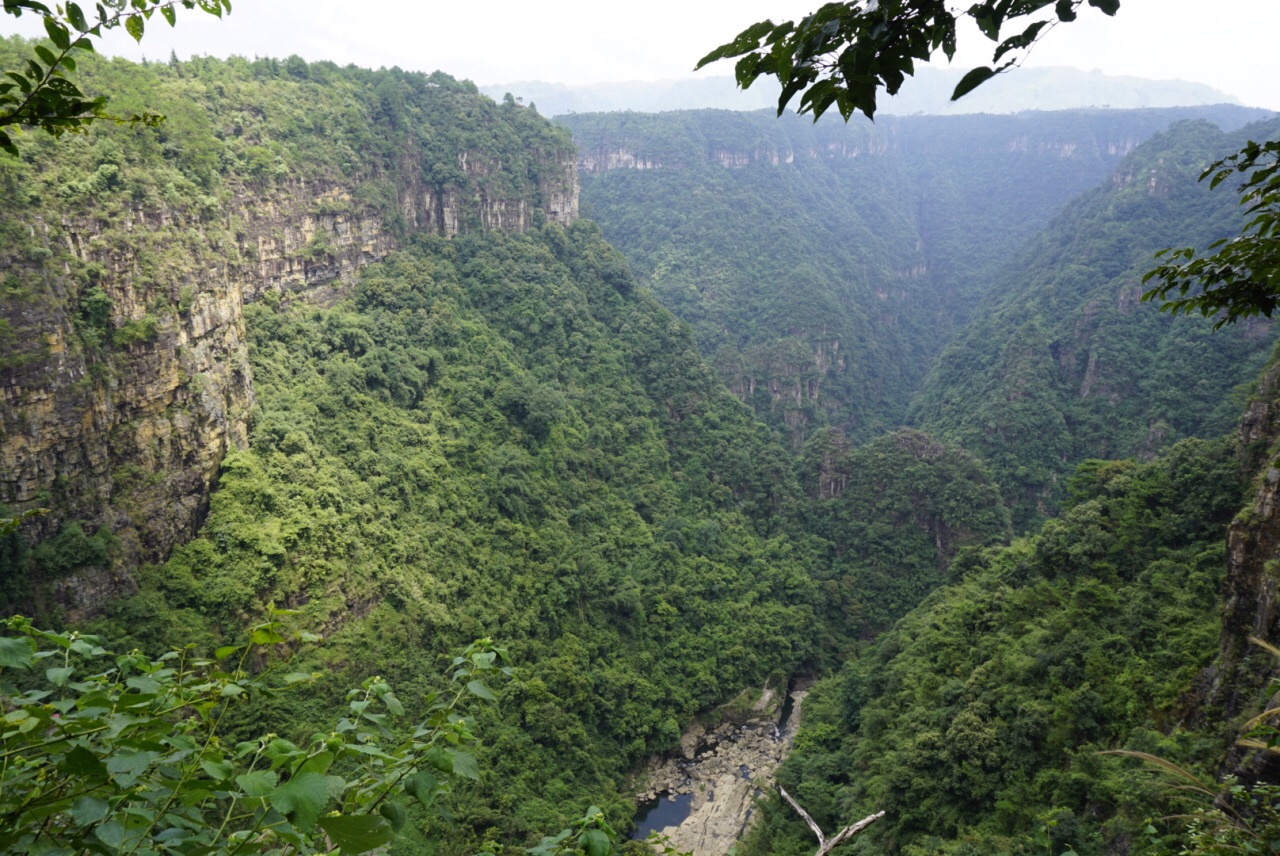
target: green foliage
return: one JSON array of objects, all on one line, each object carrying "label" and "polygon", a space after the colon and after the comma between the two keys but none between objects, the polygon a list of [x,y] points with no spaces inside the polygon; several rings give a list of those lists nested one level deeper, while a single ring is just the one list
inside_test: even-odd
[{"label": "green foliage", "polygon": [[[1280,141],[1258,143],[1251,140],[1239,152],[1214,162],[1201,175],[1200,180],[1211,177],[1211,190],[1238,172],[1244,176],[1239,188],[1241,205],[1249,218],[1237,238],[1220,238],[1207,247],[1215,253],[1197,258],[1195,247],[1160,251],[1171,260],[1144,275],[1144,283],[1155,277],[1161,284],[1143,294],[1143,301],[1161,299],[1161,309],[1175,315],[1196,312],[1215,319],[1215,329],[1260,314],[1270,318],[1280,298]],[[1200,293],[1187,296],[1193,284],[1200,286]],[[1180,297],[1170,298],[1175,291]]]},{"label": "green foliage", "polygon": [[[409,234],[400,201],[413,187],[449,204],[462,231],[485,225],[485,200],[520,200],[529,210],[539,209],[571,148],[567,134],[526,109],[504,110],[478,93],[474,86],[439,73],[427,75],[314,63],[300,76],[295,64],[264,60],[198,58],[186,63],[139,65],[87,56],[77,66],[87,85],[113,93],[113,108],[163,111],[167,120],[157,127],[98,124],[93,134],[53,140],[40,135],[23,144],[21,157],[0,160],[0,255],[5,267],[0,315],[1,366],[20,367],[42,362],[50,329],[44,310],[61,305],[74,318],[77,337],[65,347],[83,346],[95,380],[124,369],[119,350],[160,338],[170,324],[185,322],[195,297],[209,289],[209,270],[227,270],[232,277],[258,275],[245,238],[246,214],[241,208],[247,188],[286,207],[304,208],[301,187],[334,187],[344,191],[315,203],[318,226],[307,243],[291,249],[309,263],[322,262],[338,249],[332,218],[340,214],[383,221],[402,240]],[[22,63],[32,44],[16,37],[0,39],[0,68]],[[415,213],[420,224],[445,229],[435,208]],[[395,93],[396,109],[389,113],[380,93]],[[23,227],[32,221],[48,223],[47,231]],[[456,166],[464,152],[470,169]]]},{"label": "green foliage", "polygon": [[17,17],[27,13],[41,18],[50,42],[33,45],[21,65],[16,64],[3,73],[7,79],[0,83],[0,149],[13,156],[20,154],[11,134],[21,126],[40,128],[56,138],[68,132],[81,133],[93,122],[104,119],[123,124],[156,126],[164,117],[154,112],[121,116],[106,112],[107,96],[87,96],[67,74],[77,72],[77,58],[95,51],[93,43],[104,31],[123,26],[136,42],[141,40],[146,22],[158,11],[171,27],[176,23],[175,8],[198,9],[218,17],[230,12],[230,0],[100,0],[88,17],[77,2],[69,2],[51,8],[38,0],[4,0],[3,12]]},{"label": "green foliage", "polygon": [[819,574],[828,628],[837,647],[873,638],[922,601],[931,590],[944,583],[953,560],[959,551],[1007,542],[1010,522],[997,490],[979,464],[963,451],[942,445],[918,431],[904,429],[854,449],[834,430],[818,433],[806,446],[802,463],[803,480],[812,500],[806,515],[808,530],[824,539],[829,552]]},{"label": "green foliage", "polygon": [[[1226,442],[1185,441],[1149,465],[1089,466],[1075,505],[1031,538],[962,555],[963,575],[936,593],[806,698],[804,726],[778,780],[828,829],[874,810],[887,810],[887,817],[867,833],[866,852],[939,853],[1038,852],[1032,839],[1052,821],[1053,852],[1104,853],[1128,846],[1150,816],[1170,813],[1159,791],[1136,764],[1095,751],[1120,747],[1213,763],[1219,744],[1215,735],[1182,732],[1184,692],[1216,652],[1221,619],[1211,605],[1216,599],[1223,567],[1222,533],[1241,497],[1230,446]],[[744,853],[798,853],[808,831],[777,806],[766,808],[766,824]]]},{"label": "green foliage", "polygon": [[364,853],[393,842],[411,814],[430,830],[438,800],[455,780],[476,779],[473,722],[457,713],[464,698],[493,698],[480,679],[502,671],[505,652],[483,639],[452,660],[443,688],[426,694],[417,708],[418,724],[398,727],[406,708],[387,682],[375,676],[347,694],[346,714],[327,729],[297,743],[271,733],[236,741],[229,732],[229,714],[249,701],[275,696],[280,688],[308,683],[317,676],[299,672],[280,674],[286,660],[260,672],[250,666],[275,652],[320,639],[312,633],[289,633],[282,621],[289,611],[272,611],[272,619],[251,628],[246,641],[201,657],[188,646],[153,659],[138,652],[111,654],[96,636],[38,630],[23,618],[10,618],[0,642],[0,705],[4,729],[0,739],[0,812],[5,818],[0,849],[22,853],[193,854],[257,852]]},{"label": "green foliage", "polygon": [[[970,17],[986,37],[997,44],[992,61],[995,67],[977,67],[968,72],[957,85],[951,99],[957,99],[1016,63],[1048,27],[1075,19],[1085,0],[981,0],[961,12],[941,0],[884,0],[870,5],[857,1],[828,3],[798,22],[758,22],[700,60],[698,68],[721,59],[739,57],[734,71],[739,87],[746,88],[763,75],[776,77],[782,87],[777,109],[780,116],[794,96],[800,94],[798,113],[813,113],[815,120],[833,105],[847,122],[856,110],[873,118],[879,89],[892,96],[915,70],[916,61],[929,61],[940,49],[950,61],[956,50],[958,16]],[[1088,0],[1088,4],[1114,16],[1119,0]],[[1009,36],[1005,27],[1015,20],[1021,31]]]},{"label": "green foliage", "polygon": [[[297,607],[310,625],[337,628],[326,650],[307,658],[314,670],[394,675],[411,690],[431,680],[433,656],[483,634],[503,637],[525,668],[506,692],[502,711],[480,714],[487,738],[482,779],[503,787],[457,794],[452,848],[521,844],[566,824],[595,802],[612,825],[626,824],[635,808],[616,785],[640,757],[675,745],[683,722],[750,686],[819,658],[818,595],[809,573],[810,556],[786,534],[801,504],[785,453],[706,368],[687,329],[636,289],[593,225],[583,222],[522,235],[488,234],[418,241],[415,248],[365,269],[353,299],[330,307],[250,305],[247,316],[258,409],[248,450],[227,456],[203,531],[159,568],[143,569],[140,594],[112,607],[106,627],[152,647],[175,633],[226,634],[270,601]],[[340,678],[323,677],[311,694],[275,701],[257,715],[283,733],[322,726]]]},{"label": "green foliage", "polygon": [[1194,813],[1187,829],[1186,842],[1179,854],[1205,854],[1211,856],[1240,853],[1274,854],[1280,851],[1280,786],[1269,784],[1259,784],[1250,789],[1234,781],[1227,781],[1209,806]]},{"label": "green foliage", "polygon": [[796,453],[813,430],[834,424],[859,443],[904,424],[909,404],[940,350],[964,325],[1004,264],[1064,203],[1108,178],[1125,148],[1181,119],[1204,114],[1225,125],[1240,122],[1245,116],[1215,109],[1203,114],[1193,110],[1081,111],[1010,116],[892,117],[854,125],[719,111],[570,115],[557,120],[571,130],[588,166],[582,173],[582,205],[658,299],[693,328],[700,350],[736,394],[789,439]]},{"label": "green foliage", "polygon": [[158,319],[150,314],[138,319],[131,319],[118,328],[112,335],[112,343],[118,346],[126,346],[154,341],[158,334]]},{"label": "green foliage", "polygon": [[613,851],[612,840],[618,834],[605,820],[602,810],[595,806],[591,806],[583,817],[557,835],[544,837],[537,846],[525,850],[532,856],[574,856],[581,854],[588,856],[607,856]]},{"label": "green foliage", "polygon": [[94,565],[103,566],[108,563],[109,555],[118,540],[107,528],[100,529],[91,537],[86,535],[79,523],[71,522],[62,526],[56,535],[40,543],[32,552],[32,556],[40,569],[49,574],[61,574],[79,567]]},{"label": "green foliage", "polygon": [[1215,333],[1211,319],[1164,316],[1138,299],[1152,252],[1177,240],[1204,245],[1239,227],[1239,214],[1229,202],[1194,181],[1204,164],[1257,127],[1229,136],[1199,123],[1178,125],[1137,148],[1117,170],[1115,179],[1074,202],[998,276],[967,328],[942,353],[912,405],[911,421],[938,436],[963,446],[988,463],[1020,531],[1027,531],[1059,507],[1064,480],[1076,463],[1088,458],[1149,457],[1181,437],[1219,435],[1234,426],[1240,406],[1229,391],[1251,381],[1272,349],[1271,327],[1260,321]]}]

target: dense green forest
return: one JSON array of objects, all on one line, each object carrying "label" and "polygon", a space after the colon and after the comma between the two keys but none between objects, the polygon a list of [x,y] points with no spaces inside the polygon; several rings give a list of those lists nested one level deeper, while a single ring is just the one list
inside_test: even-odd
[{"label": "dense green forest", "polygon": [[[309,690],[242,715],[297,739],[328,721],[345,688],[375,674],[389,675],[407,700],[434,686],[444,658],[481,635],[503,640],[519,667],[496,714],[481,712],[486,780],[462,793],[430,833],[450,853],[535,839],[598,804],[623,825],[635,810],[622,783],[642,756],[675,745],[686,722],[742,690],[828,661],[813,567],[820,549],[795,536],[801,496],[787,453],[705,366],[687,329],[636,286],[621,258],[589,222],[540,224],[531,211],[524,235],[484,227],[481,197],[541,200],[542,170],[565,150],[565,134],[523,107],[494,104],[451,78],[270,61],[204,61],[163,65],[85,64],[91,82],[173,113],[159,129],[127,127],[57,142],[32,137],[21,161],[4,161],[10,273],[6,281],[6,387],[15,391],[49,378],[70,355],[83,360],[86,375],[65,407],[73,423],[102,396],[111,408],[148,409],[130,396],[161,388],[160,422],[126,421],[113,441],[109,511],[65,481],[36,496],[64,518],[56,532],[5,535],[5,612],[36,610],[44,621],[60,621],[63,593],[92,586],[93,568],[108,568],[120,597],[94,605],[90,623],[120,647],[227,643],[272,604],[299,609],[298,622],[328,637],[313,667],[327,676]],[[351,189],[302,205],[308,219],[377,214],[404,248],[343,285],[310,292],[306,277],[338,265],[340,229],[318,227],[297,252],[304,274],[291,284],[243,289],[251,397],[206,373],[179,378],[171,393],[153,364],[165,354],[209,346],[196,333],[238,307],[221,280],[263,261],[263,240],[279,244],[290,224],[280,216],[255,246],[238,204],[257,193],[285,209],[302,179]],[[212,392],[248,400],[249,443],[225,455],[202,527],[164,562],[135,566],[157,493],[194,463],[180,439]],[[452,241],[405,221],[402,203],[415,180],[461,199]],[[3,436],[18,445],[31,435],[26,413],[10,413]],[[97,222],[87,254],[71,251],[84,237],[69,216]],[[71,334],[59,352],[45,346],[48,328],[62,323]],[[131,445],[154,423],[163,426],[130,461]],[[148,471],[171,445],[174,470]],[[368,149],[368,159],[342,160],[345,146]],[[416,172],[393,168],[410,151]]]},{"label": "dense green forest", "polygon": [[734,391],[787,436],[796,452],[813,429],[833,424],[861,443],[903,423],[910,401],[939,350],[962,327],[1001,265],[1070,198],[1101,183],[1133,147],[1174,120],[1202,116],[1232,129],[1264,113],[1228,106],[1155,110],[1028,113],[1014,116],[896,117],[850,123],[704,110],[651,115],[628,113],[561,116],[557,121],[572,131],[580,153],[584,207],[663,304],[692,325],[703,352]]},{"label": "dense green forest", "polygon": [[[1183,819],[1163,820],[1154,833],[1143,833],[1150,820],[1188,810],[1133,759],[1101,756],[1098,751],[1122,748],[1161,755],[1183,764],[1217,764],[1224,745],[1214,725],[1189,730],[1190,689],[1198,671],[1214,660],[1221,626],[1216,603],[1222,583],[1225,526],[1241,505],[1242,489],[1231,442],[1186,440],[1155,462],[1089,461],[1070,480],[1063,515],[1007,547],[964,549],[952,564],[949,583],[814,691],[806,702],[806,724],[779,779],[828,830],[880,808],[888,813],[849,852],[922,854],[1047,853],[1035,834],[1051,822],[1052,852],[1107,853],[1182,830]],[[789,809],[774,802],[743,853],[804,854],[813,850],[808,832]]]},{"label": "dense green forest", "polygon": [[970,450],[988,463],[1022,530],[1054,510],[1074,464],[1085,458],[1147,457],[1185,436],[1218,437],[1235,426],[1243,399],[1231,390],[1254,380],[1271,348],[1271,325],[1261,318],[1215,332],[1212,319],[1170,316],[1139,300],[1154,253],[1168,246],[1203,246],[1238,231],[1241,216],[1235,198],[1196,182],[1203,166],[1246,141],[1275,134],[1276,124],[1253,125],[1229,135],[1205,123],[1186,123],[1154,137],[1126,158],[1110,181],[1071,202],[996,278],[970,323],[936,361],[912,405],[911,421]]},{"label": "dense green forest", "polygon": [[[1149,456],[1187,436],[1213,437],[1230,430],[1241,402],[1225,392],[1253,380],[1270,347],[1270,327],[1260,322],[1213,334],[1210,321],[1170,318],[1138,300],[1153,254],[1166,246],[1205,245],[1239,228],[1237,201],[1196,182],[1201,168],[1248,138],[1275,132],[1265,124],[1227,133],[1206,122],[1183,125],[1138,142],[1188,111],[1128,111],[983,117],[888,118],[874,129],[791,120],[770,125],[764,117],[703,111],[649,116],[626,114],[564,117],[590,170],[584,177],[583,203],[661,301],[693,326],[703,350],[735,393],[799,447],[816,430],[832,424],[859,443],[906,422],[969,450],[988,463],[1022,533],[1054,511],[1072,467],[1085,457]],[[625,151],[651,168],[627,168],[616,153]],[[1229,128],[1232,108],[1205,108]],[[1051,212],[1084,189],[1091,188],[1049,220]]]},{"label": "dense green forest", "polygon": [[[295,656],[301,687],[228,705],[226,745],[267,732],[302,746],[352,702],[348,687],[432,709],[464,649],[491,668],[487,636],[508,652],[514,670],[452,724],[480,735],[477,767],[405,826],[391,853],[518,853],[599,806],[602,821],[627,830],[646,758],[677,749],[689,723],[800,676],[818,679],[781,780],[828,830],[880,808],[889,815],[850,848],[863,853],[1131,853],[1141,836],[1176,853],[1179,823],[1145,827],[1171,805],[1132,760],[1096,755],[1101,748],[1153,751],[1212,775],[1233,729],[1191,686],[1218,653],[1226,529],[1255,477],[1226,434],[1272,341],[1267,323],[1215,335],[1203,318],[1173,322],[1137,301],[1138,279],[1160,245],[1207,242],[1240,224],[1232,199],[1195,186],[1201,166],[1271,125],[1224,133],[1206,122],[1183,123],[1138,145],[1187,110],[903,119],[850,127],[711,112],[572,117],[587,216],[578,220],[569,133],[512,100],[496,104],[453,77],[308,63],[296,58],[147,64],[91,59],[81,66],[88,87],[116,92],[116,108],[167,112],[160,127],[108,126],[60,140],[24,135],[21,158],[0,160],[0,462],[0,614],[27,613],[60,630],[100,632],[116,651],[230,646],[280,607],[292,629],[324,638]],[[35,669],[25,642],[0,641],[0,689],[10,736],[32,731],[9,700],[66,686],[70,672]],[[805,826],[769,797],[741,853],[810,853]],[[1254,114],[1225,106],[1195,110],[1233,128]],[[155,679],[134,676],[124,690],[154,701]],[[582,835],[589,856],[633,847]],[[98,804],[79,803],[72,820],[100,817]],[[28,44],[0,40],[5,62]],[[166,668],[128,654],[127,668]]]},{"label": "dense green forest", "polygon": [[[781,450],[704,368],[684,330],[633,289],[614,252],[586,222],[522,237],[497,234],[427,242],[365,273],[353,301],[329,309],[253,307],[248,319],[259,407],[249,451],[228,457],[203,532],[163,565],[142,571],[141,593],[112,607],[105,619],[109,635],[153,647],[203,629],[212,639],[245,623],[268,601],[301,609],[304,625],[331,629],[322,665],[336,669],[332,692],[367,674],[393,675],[404,696],[430,684],[441,656],[484,634],[504,640],[521,671],[503,695],[499,722],[484,722],[487,787],[453,810],[480,830],[496,823],[506,839],[552,829],[597,802],[622,822],[632,810],[617,786],[642,755],[672,746],[689,718],[752,684],[778,679],[817,656],[816,596],[802,552],[770,524],[793,490]],[[267,716],[291,731],[315,727],[335,699],[322,684],[317,694]]]},{"label": "dense green forest", "polygon": [[943,445],[921,432],[905,428],[856,448],[834,428],[816,434],[806,446],[801,464],[802,479],[810,494],[805,511],[806,530],[820,538],[827,551],[822,564],[822,604],[839,645],[847,648],[878,635],[947,579],[950,564],[960,549],[1006,542],[1011,525],[998,491],[983,467],[964,451]]}]

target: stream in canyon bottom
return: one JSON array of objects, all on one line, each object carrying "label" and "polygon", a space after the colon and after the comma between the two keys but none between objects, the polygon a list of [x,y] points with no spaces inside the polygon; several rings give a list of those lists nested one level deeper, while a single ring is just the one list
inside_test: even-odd
[{"label": "stream in canyon bottom", "polygon": [[645,839],[652,831],[667,836],[672,847],[699,856],[723,856],[745,832],[751,820],[754,797],[773,785],[773,774],[786,756],[800,721],[802,701],[808,689],[792,688],[780,706],[775,691],[766,688],[747,716],[728,719],[713,727],[697,722],[682,736],[680,753],[653,759],[648,766],[647,789],[640,793],[640,809],[634,839]]}]

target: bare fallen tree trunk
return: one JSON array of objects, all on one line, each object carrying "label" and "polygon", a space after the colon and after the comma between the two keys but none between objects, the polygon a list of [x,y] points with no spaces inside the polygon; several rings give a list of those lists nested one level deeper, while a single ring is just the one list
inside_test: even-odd
[{"label": "bare fallen tree trunk", "polygon": [[814,856],[826,856],[836,847],[845,842],[874,822],[885,815],[884,811],[877,812],[843,829],[829,840],[824,835],[819,827],[806,811],[780,786],[779,790],[783,798],[803,819],[818,839],[819,847]]}]

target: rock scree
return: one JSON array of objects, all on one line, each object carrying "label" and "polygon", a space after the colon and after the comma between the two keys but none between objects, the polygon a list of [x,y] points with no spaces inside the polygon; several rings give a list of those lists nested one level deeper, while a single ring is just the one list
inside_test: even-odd
[{"label": "rock scree", "polygon": [[[671,846],[698,856],[722,856],[744,835],[751,821],[754,798],[774,786],[774,773],[788,753],[801,718],[802,701],[808,686],[790,689],[790,715],[779,722],[780,712],[786,712],[776,691],[766,687],[749,707],[733,703],[720,710],[725,714],[716,725],[697,721],[683,734],[679,753],[652,758],[646,768],[646,785],[637,795],[638,803],[656,802],[656,807],[642,817],[634,837],[644,839],[651,831],[667,837]],[[663,811],[671,801],[681,803],[688,813],[680,820],[681,812]],[[669,823],[660,829],[656,823]]]}]

